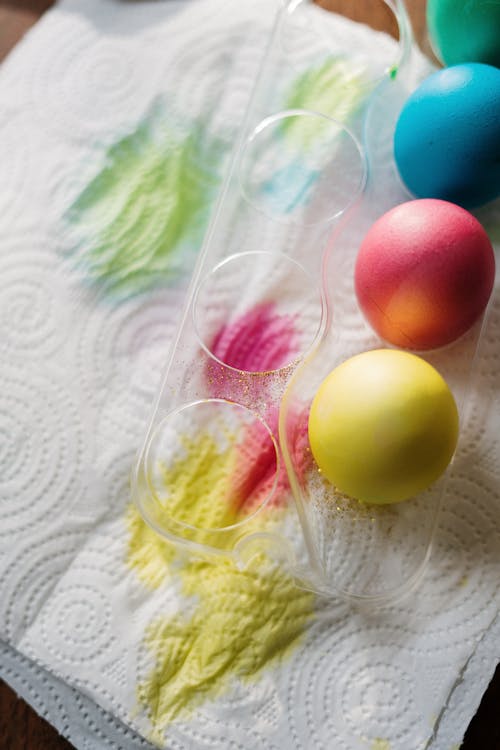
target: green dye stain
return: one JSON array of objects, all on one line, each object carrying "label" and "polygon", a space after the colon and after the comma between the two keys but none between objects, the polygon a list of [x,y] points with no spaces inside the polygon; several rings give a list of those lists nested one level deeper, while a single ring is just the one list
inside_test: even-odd
[{"label": "green dye stain", "polygon": [[379,738],[375,738],[373,742],[371,748],[371,750],[391,750],[390,745],[390,744],[387,740]]},{"label": "green dye stain", "polygon": [[[307,70],[294,81],[286,97],[285,108],[290,109],[307,109],[322,113],[343,123],[347,123],[359,110],[370,85],[370,81],[363,67],[340,57],[329,57],[319,65],[311,67]],[[302,117],[285,121],[284,125],[287,132],[300,129],[302,140],[307,136],[307,127],[302,121]],[[308,135],[310,140],[318,135],[317,130],[318,124],[313,122],[310,127],[315,130]]]},{"label": "green dye stain", "polygon": [[69,209],[66,218],[78,238],[73,252],[87,277],[114,295],[128,296],[177,279],[192,267],[193,254],[200,246],[210,209],[219,184],[222,159],[225,149],[223,142],[209,135],[203,123],[197,122],[185,132],[173,125],[160,106],[156,106],[134,132],[114,144],[107,153],[105,167],[87,186]]}]

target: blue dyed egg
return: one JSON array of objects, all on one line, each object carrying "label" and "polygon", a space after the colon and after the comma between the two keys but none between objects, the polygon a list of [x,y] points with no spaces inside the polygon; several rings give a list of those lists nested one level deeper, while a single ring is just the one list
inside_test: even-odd
[{"label": "blue dyed egg", "polygon": [[394,138],[394,153],[400,176],[411,193],[420,198],[439,198],[470,208],[477,207],[500,196],[500,69],[482,63],[467,63],[446,68],[429,76],[406,101],[397,123]]}]

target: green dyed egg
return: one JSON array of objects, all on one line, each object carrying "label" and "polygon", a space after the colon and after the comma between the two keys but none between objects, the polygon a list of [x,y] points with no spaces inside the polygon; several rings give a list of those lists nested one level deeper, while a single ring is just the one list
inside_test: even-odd
[{"label": "green dyed egg", "polygon": [[445,65],[453,65],[465,62],[483,62],[500,68],[500,0],[427,0],[427,24],[431,42],[436,54]]}]

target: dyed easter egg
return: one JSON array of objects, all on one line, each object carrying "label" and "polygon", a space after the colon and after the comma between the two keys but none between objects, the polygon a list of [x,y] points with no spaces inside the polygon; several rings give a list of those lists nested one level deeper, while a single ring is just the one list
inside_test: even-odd
[{"label": "dyed easter egg", "polygon": [[454,453],[458,436],[458,413],[452,393],[442,376],[429,364],[418,356],[403,351],[383,349],[370,351],[354,356],[333,370],[321,384],[313,400],[309,416],[308,431],[311,451],[322,474],[341,492],[368,503],[385,504],[403,501],[428,488],[446,469]]},{"label": "dyed easter egg", "polygon": [[494,199],[500,194],[500,69],[479,63],[472,63],[453,66],[436,72],[423,81],[404,104],[396,125],[394,137],[394,155],[401,178],[411,193],[418,197],[432,197],[451,201],[467,208],[476,207]]},{"label": "dyed easter egg", "polygon": [[436,55],[448,66],[463,62],[481,62],[500,67],[500,2],[493,0],[428,0],[426,13],[429,35]]},{"label": "dyed easter egg", "polygon": [[417,350],[427,350],[449,344],[466,332],[483,313],[492,291],[495,273],[495,259],[491,242],[479,221],[466,210],[452,203],[433,199],[422,199],[404,203],[391,209],[374,223],[363,240],[355,264],[355,291],[360,308],[373,329],[385,340],[397,346]]}]

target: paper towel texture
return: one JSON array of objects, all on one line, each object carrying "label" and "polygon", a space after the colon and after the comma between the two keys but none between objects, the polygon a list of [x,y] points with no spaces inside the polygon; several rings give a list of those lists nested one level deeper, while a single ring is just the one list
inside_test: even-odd
[{"label": "paper towel texture", "polygon": [[[500,480],[498,466],[500,423],[499,383],[500,303],[497,291],[473,375],[469,409],[425,580],[412,598],[381,612],[355,613],[344,602],[324,602],[294,587],[283,570],[269,580],[186,562],[150,532],[129,508],[128,476],[145,427],[192,268],[229,151],[241,121],[273,19],[274,3],[213,0],[129,3],[106,0],[66,0],[47,14],[0,68],[0,237],[1,296],[0,427],[0,632],[5,650],[6,678],[35,684],[43,668],[60,706],[86,706],[91,720],[74,732],[74,708],[63,721],[46,700],[31,696],[79,747],[122,746],[121,727],[125,725],[170,748],[331,748],[351,750],[449,750],[459,741],[496,665],[471,659],[478,643],[495,651],[497,629],[484,636],[499,611]],[[327,109],[332,78],[346,86],[343,106],[355,106],[357,88],[341,68],[313,68],[305,45],[293,44],[294,27],[289,42],[296,79],[283,103],[313,107],[314,93]],[[369,67],[396,52],[393,42],[366,30],[360,50]],[[478,214],[498,243],[499,212],[496,204]],[[143,745],[126,734],[130,747]]]}]

